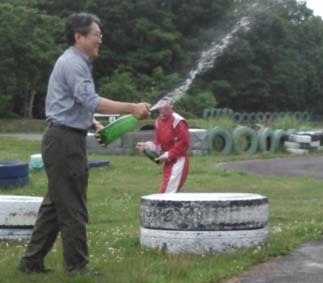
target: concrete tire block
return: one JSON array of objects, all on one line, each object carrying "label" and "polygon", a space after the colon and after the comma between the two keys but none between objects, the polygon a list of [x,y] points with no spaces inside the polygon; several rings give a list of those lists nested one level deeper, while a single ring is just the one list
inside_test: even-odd
[{"label": "concrete tire block", "polygon": [[250,248],[259,245],[263,245],[267,243],[268,233],[267,228],[248,230],[224,231],[179,231],[165,230],[149,229],[141,227],[140,232],[140,243],[143,248],[149,248],[163,250],[171,254],[186,253],[201,255],[208,254],[212,254],[228,252],[242,248]]},{"label": "concrete tire block", "polygon": [[5,195],[0,195],[0,228],[21,227],[31,227],[35,224],[40,206],[43,199],[42,197],[21,196]]},{"label": "concrete tire block", "polygon": [[33,229],[31,228],[27,229],[13,228],[0,228],[0,239],[3,240],[29,240],[31,237]]},{"label": "concrete tire block", "polygon": [[289,136],[289,141],[293,142],[302,143],[310,143],[312,140],[311,136],[307,135],[303,135],[293,134]]},{"label": "concrete tire block", "polygon": [[180,193],[176,194],[155,194],[141,197],[141,226],[150,229],[193,231],[216,231],[239,230],[244,230],[264,228],[267,224],[269,211],[267,197],[256,194],[240,193]]}]

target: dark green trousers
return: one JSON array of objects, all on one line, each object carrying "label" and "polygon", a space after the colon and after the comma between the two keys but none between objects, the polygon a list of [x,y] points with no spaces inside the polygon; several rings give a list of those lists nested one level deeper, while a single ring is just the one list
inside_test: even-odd
[{"label": "dark green trousers", "polygon": [[71,129],[53,126],[46,129],[44,135],[42,143],[42,156],[48,178],[48,191],[44,198],[39,211],[39,215],[34,228],[32,236],[25,253],[23,260],[29,264],[43,265],[45,257],[53,245],[60,231],[61,234],[63,249],[64,267],[67,272],[76,271],[84,266],[89,262],[86,230],[86,226],[88,219],[88,214],[86,204],[86,200],[88,180],[88,173],[86,151],[86,138],[85,134]]}]

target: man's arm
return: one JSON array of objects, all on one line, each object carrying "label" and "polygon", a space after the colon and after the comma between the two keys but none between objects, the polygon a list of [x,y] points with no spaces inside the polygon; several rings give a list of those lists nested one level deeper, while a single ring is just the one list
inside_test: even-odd
[{"label": "man's arm", "polygon": [[135,103],[121,102],[108,99],[100,97],[98,105],[96,109],[97,114],[98,113],[105,114],[132,114],[138,119],[144,119],[149,117],[150,115],[150,106],[152,106],[148,103]]}]

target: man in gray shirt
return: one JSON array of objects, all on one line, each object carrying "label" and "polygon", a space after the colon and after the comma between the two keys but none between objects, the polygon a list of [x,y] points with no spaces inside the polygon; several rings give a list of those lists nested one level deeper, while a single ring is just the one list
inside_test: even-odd
[{"label": "man in gray shirt", "polygon": [[66,20],[65,31],[67,42],[70,46],[58,59],[50,76],[46,100],[46,114],[48,126],[45,131],[42,143],[42,155],[48,180],[48,191],[43,200],[31,239],[17,268],[23,272],[36,272],[40,273],[49,271],[44,267],[44,259],[56,240],[58,234],[60,231],[63,245],[64,269],[69,274],[84,273],[94,275],[98,274],[93,268],[89,267],[89,257],[86,234],[86,226],[88,219],[88,215],[86,203],[86,193],[88,181],[88,174],[86,150],[86,136],[88,128],[92,126],[98,131],[104,127],[94,119],[94,113],[113,114],[127,114],[132,113],[136,118],[141,119],[149,117],[150,103],[128,103],[115,101],[100,97],[96,92],[92,76],[92,61],[98,56],[99,48],[102,42],[102,36],[100,28],[100,20],[94,15],[86,13],[71,14]]}]

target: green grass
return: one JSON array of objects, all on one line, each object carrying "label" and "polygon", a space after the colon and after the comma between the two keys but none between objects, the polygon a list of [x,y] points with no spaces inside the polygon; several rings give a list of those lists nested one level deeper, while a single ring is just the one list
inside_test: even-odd
[{"label": "green grass", "polygon": [[[220,169],[216,167],[217,163],[235,159],[248,158],[248,156],[229,156],[191,157],[191,170],[182,192],[235,192],[258,193],[268,197],[270,210],[269,229],[269,243],[264,247],[257,246],[251,249],[242,249],[232,253],[204,256],[196,256],[187,254],[169,255],[162,251],[144,250],[140,247],[139,237],[140,219],[140,197],[158,192],[162,173],[161,168],[143,156],[122,156],[98,154],[90,154],[89,159],[109,160],[111,166],[91,169],[88,192],[88,206],[90,217],[88,228],[88,240],[92,265],[105,274],[95,279],[84,276],[69,277],[64,274],[62,266],[62,248],[60,237],[46,259],[46,265],[56,270],[52,273],[45,275],[28,275],[19,273],[16,268],[19,258],[24,252],[26,241],[0,241],[0,282],[37,282],[41,283],[66,282],[161,283],[188,283],[208,283],[225,282],[226,278],[236,276],[251,266],[268,260],[276,256],[288,254],[291,250],[303,242],[321,237],[323,228],[322,180],[312,178],[310,173],[307,177],[276,177],[251,175],[241,172]],[[39,153],[39,142],[20,140],[0,137],[0,160],[15,160],[28,161],[31,154]],[[44,196],[47,181],[44,171],[30,172],[30,183],[25,188],[0,189],[0,194],[29,195]],[[254,157],[274,157],[278,155],[263,156],[259,155]]]}]

